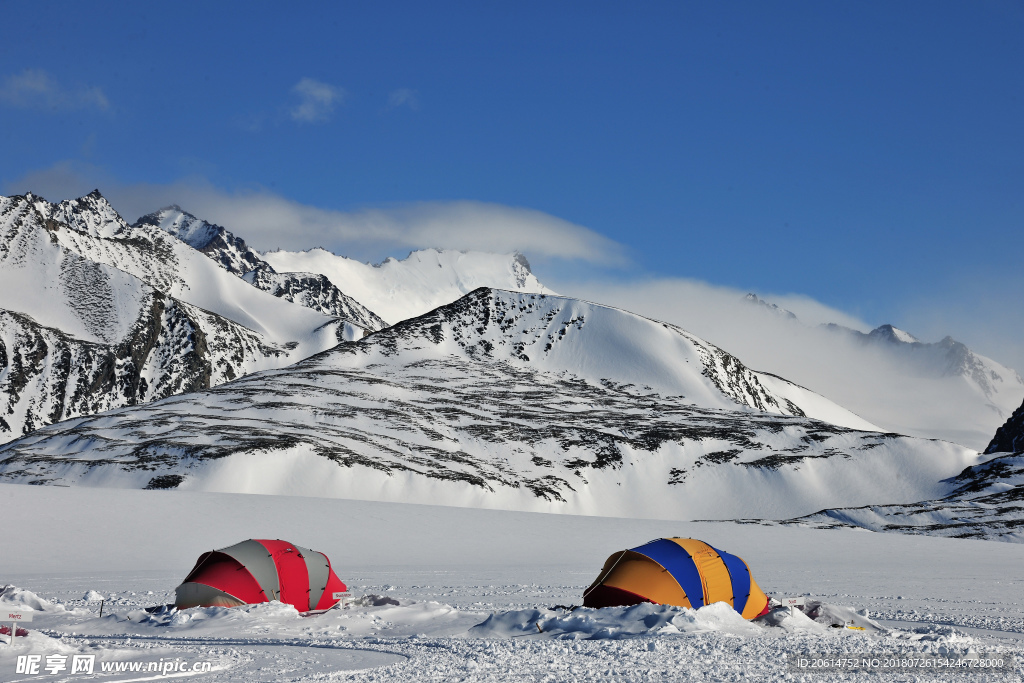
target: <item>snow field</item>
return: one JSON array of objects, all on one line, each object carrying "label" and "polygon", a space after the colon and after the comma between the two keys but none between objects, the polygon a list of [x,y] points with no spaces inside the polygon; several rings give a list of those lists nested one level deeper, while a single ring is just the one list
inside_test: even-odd
[{"label": "snow field", "polygon": [[[785,666],[788,653],[942,653],[968,650],[1024,654],[1024,583],[1012,569],[1024,562],[1024,547],[1015,544],[834,530],[555,515],[295,497],[0,485],[0,507],[17,515],[5,530],[0,578],[41,596],[51,604],[33,623],[33,636],[14,650],[95,652],[124,660],[146,656],[195,660],[210,652],[223,667],[200,680],[468,680],[797,680]],[[775,596],[808,594],[845,615],[876,622],[889,630],[872,632],[827,628],[800,615],[781,615],[778,627],[749,624],[716,604],[697,611],[650,605],[622,609],[561,611],[554,606],[576,604],[608,555],[659,536],[692,536],[744,557],[765,592]],[[241,609],[194,609],[167,618],[145,613],[141,607],[165,603],[201,552],[251,537],[286,538],[325,552],[358,601],[346,610],[303,619],[288,605],[268,604]],[[974,672],[903,680],[1020,680]],[[98,618],[98,603],[83,600],[90,590],[107,598],[103,620]],[[0,652],[0,680],[10,680],[11,655]],[[855,675],[836,673],[806,678],[814,681],[857,680]],[[12,603],[44,605],[22,592]]]}]

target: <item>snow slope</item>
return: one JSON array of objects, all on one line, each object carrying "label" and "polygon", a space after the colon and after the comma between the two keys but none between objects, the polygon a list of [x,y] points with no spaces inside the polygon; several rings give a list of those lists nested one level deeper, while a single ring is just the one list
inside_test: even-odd
[{"label": "snow slope", "polygon": [[[1021,581],[1008,569],[1024,563],[1024,546],[968,540],[747,525],[597,518],[318,499],[148,491],[127,491],[0,485],[0,500],[21,510],[47,510],[5,530],[5,540],[21,552],[0,554],[0,584],[15,583],[0,598],[2,607],[35,610],[30,636],[0,648],[0,677],[12,677],[18,654],[95,654],[98,661],[212,661],[218,671],[197,680],[250,681],[287,679],[520,681],[525,680],[799,680],[801,674],[786,669],[790,653],[891,653],[915,658],[985,652],[1021,657],[1024,622]],[[696,611],[652,605],[567,612],[554,606],[576,604],[610,553],[667,535],[693,536],[743,557],[766,592],[777,597],[807,594],[809,602],[882,630],[834,629],[796,613],[777,613],[771,623],[738,622],[718,605]],[[304,619],[280,603],[233,610],[199,608],[167,615],[148,615],[140,608],[166,602],[199,553],[253,536],[288,538],[325,552],[356,598],[351,607]],[[904,673],[895,680],[1020,680],[1020,663],[1013,669],[989,675],[978,670]],[[865,673],[814,673],[814,681],[864,680]],[[106,597],[104,618],[98,618],[99,604],[82,599],[91,591]]]},{"label": "snow slope", "polygon": [[153,290],[138,279],[108,265],[95,263],[61,246],[56,237],[58,225],[45,223],[40,215],[33,211],[30,202],[18,197],[0,197],[0,309],[27,315],[42,326],[60,329],[77,339],[97,343],[109,343],[123,338],[149,301]]},{"label": "snow slope", "polygon": [[968,468],[948,481],[957,488],[941,498],[905,504],[871,505],[848,508],[832,508],[780,523],[825,528],[854,527],[875,531],[908,534],[924,534],[962,538],[980,538],[1019,543],[1024,542],[1024,456],[1017,454],[995,454],[995,458]]},{"label": "snow slope", "polygon": [[370,265],[317,248],[301,252],[276,251],[264,253],[263,258],[279,272],[309,272],[323,274],[342,290],[381,316],[391,324],[423,314],[438,307],[452,302],[479,287],[487,287],[535,293],[552,293],[532,273],[525,257],[521,254],[495,254],[480,252],[440,251],[433,249],[415,251],[402,261],[390,257],[381,264]]},{"label": "snow slope", "polygon": [[253,286],[285,300],[330,316],[341,318],[359,330],[346,335],[348,339],[361,337],[364,332],[376,331],[387,325],[381,318],[341,291],[323,275],[298,272],[277,272],[241,239],[223,227],[202,220],[176,206],[170,206],[142,217],[132,227],[149,231],[155,229],[162,230],[204,254],[226,271],[244,279]]},{"label": "snow slope", "polygon": [[252,375],[214,389],[48,427],[0,449],[0,471],[5,480],[49,484],[228,491],[446,503],[453,505],[626,516],[679,518],[789,517],[836,505],[909,502],[946,495],[954,487],[943,480],[978,462],[977,453],[952,444],[851,429],[806,418],[794,400],[775,395],[735,358],[677,329],[617,310],[565,298],[480,289],[453,304],[283,369]]}]

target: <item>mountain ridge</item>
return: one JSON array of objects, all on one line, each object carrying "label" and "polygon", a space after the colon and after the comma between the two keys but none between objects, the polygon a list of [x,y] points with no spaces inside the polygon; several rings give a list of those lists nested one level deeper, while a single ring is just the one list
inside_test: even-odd
[{"label": "mountain ridge", "polygon": [[[454,303],[279,369],[253,374],[215,388],[46,427],[0,449],[0,474],[5,480],[54,484],[173,488],[410,501],[585,514],[690,518],[712,510],[723,519],[754,510],[765,516],[819,510],[821,501],[905,502],[948,493],[951,486],[940,481],[977,462],[977,453],[948,443],[853,429],[793,414],[796,405],[774,395],[754,372],[722,357],[723,352],[668,325],[614,309],[562,297],[480,289]],[[653,341],[643,359],[594,366],[590,360],[628,347],[638,337]],[[103,444],[101,448],[67,449],[69,443]],[[679,368],[673,376],[661,377],[666,362]]]}]

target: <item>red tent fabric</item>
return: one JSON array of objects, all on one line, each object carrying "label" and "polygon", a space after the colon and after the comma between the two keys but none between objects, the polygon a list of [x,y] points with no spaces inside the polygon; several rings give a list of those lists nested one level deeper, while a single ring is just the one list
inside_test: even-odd
[{"label": "red tent fabric", "polygon": [[280,540],[251,539],[228,547],[204,553],[184,581],[176,589],[175,605],[180,609],[199,606],[219,606],[230,607],[276,600],[292,605],[301,612],[325,610],[337,603],[333,596],[334,592],[345,592],[347,588],[334,572],[329,559],[324,554]]}]

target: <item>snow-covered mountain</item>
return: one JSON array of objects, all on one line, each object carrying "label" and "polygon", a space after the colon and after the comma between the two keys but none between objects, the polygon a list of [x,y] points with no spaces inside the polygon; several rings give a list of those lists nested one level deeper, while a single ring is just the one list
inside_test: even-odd
[{"label": "snow-covered mountain", "polygon": [[0,471],[4,480],[28,483],[190,489],[322,496],[659,518],[788,517],[828,506],[915,501],[945,495],[954,487],[941,481],[978,462],[977,453],[951,444],[838,426],[802,415],[828,413],[829,419],[865,426],[861,419],[793,384],[751,371],[727,353],[672,326],[614,309],[567,298],[481,289],[449,305],[285,368],[254,374],[220,387],[45,427],[0,449]]},{"label": "snow-covered mountain", "polygon": [[322,274],[299,272],[278,272],[240,238],[223,227],[203,220],[173,205],[142,217],[133,226],[141,228],[158,228],[179,239],[207,256],[227,271],[242,278],[250,284],[275,296],[327,315],[342,318],[359,329],[350,337],[361,337],[363,333],[379,330],[388,324],[379,316],[340,290]]},{"label": "snow-covered mountain", "polygon": [[263,261],[259,254],[247,246],[244,240],[234,235],[222,226],[209,223],[183,210],[176,204],[141,217],[134,223],[135,227],[151,227],[161,229],[208,256],[231,273],[241,276],[260,265]]},{"label": "snow-covered mountain", "polygon": [[923,377],[955,377],[962,378],[971,384],[990,401],[1005,404],[1009,397],[1024,392],[1024,381],[1016,371],[988,358],[975,353],[964,344],[948,336],[936,343],[923,343],[908,332],[887,324],[865,333],[836,325],[827,326],[828,330],[853,337],[865,344],[883,348],[897,357],[902,365]]},{"label": "snow-covered mountain", "polygon": [[[217,265],[213,260],[161,229],[147,224],[132,226],[126,223],[97,191],[84,197],[52,204],[31,195],[29,199],[44,218],[56,222],[51,232],[62,246],[94,262],[108,265],[134,276],[161,292],[238,323],[276,343],[295,343],[301,358],[324,348],[325,337],[336,340],[335,329],[320,329],[331,322],[321,314],[267,295]],[[340,320],[327,327],[337,328]]]},{"label": "snow-covered mountain", "polygon": [[216,385],[256,370],[286,365],[356,336],[353,325],[340,317],[326,316],[262,292],[221,268],[189,246],[158,229],[129,226],[97,191],[83,198],[53,204],[33,195],[0,198],[0,442],[12,439],[47,423]]},{"label": "snow-covered mountain", "polygon": [[908,332],[891,325],[881,325],[866,333],[838,324],[808,325],[766,300],[748,296],[722,308],[725,312],[705,316],[681,317],[673,321],[741,356],[749,366],[776,373],[810,388],[888,430],[926,438],[942,438],[982,451],[995,431],[1024,399],[1024,382],[1017,371],[979,353],[950,337],[929,344]]},{"label": "snow-covered mountain", "polygon": [[534,293],[554,293],[539,281],[531,271],[527,259],[521,253],[499,254],[428,249],[413,252],[403,260],[390,258],[379,264],[371,265],[317,248],[301,252],[276,251],[263,254],[263,258],[279,272],[309,272],[322,274],[344,291],[391,323],[415,317],[456,300],[479,287],[486,287]]},{"label": "snow-covered mountain", "polygon": [[793,312],[783,308],[774,303],[771,303],[759,297],[753,293],[747,293],[743,299],[748,304],[759,307],[763,311],[769,312],[788,320],[796,321],[797,317]]},{"label": "snow-covered mountain", "polygon": [[272,295],[327,315],[339,317],[361,329],[364,334],[382,329],[388,325],[382,318],[334,286],[326,276],[316,273],[278,273],[268,264],[263,262],[245,274],[243,280]]}]

